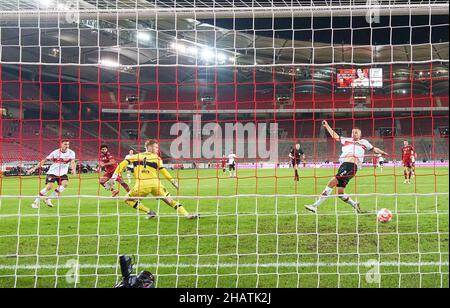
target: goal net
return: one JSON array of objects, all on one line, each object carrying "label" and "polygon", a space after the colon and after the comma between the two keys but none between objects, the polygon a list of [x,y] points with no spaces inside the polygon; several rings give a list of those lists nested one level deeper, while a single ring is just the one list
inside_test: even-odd
[{"label": "goal net", "polygon": [[[15,0],[0,2],[0,287],[111,287],[121,279],[118,257],[125,254],[134,258],[136,273],[146,270],[154,274],[156,287],[448,287],[449,158],[448,153],[448,1],[321,1],[205,0],[201,1],[119,0]],[[364,160],[350,180],[340,164],[352,162],[363,151]],[[314,214],[304,208],[322,198],[328,184],[330,193]],[[108,182],[118,163],[123,184]],[[385,222],[376,214],[385,208],[392,213],[392,220]],[[365,142],[351,139],[355,127],[359,128]],[[179,190],[171,186],[166,171],[179,183]],[[155,139],[160,147],[144,147],[149,139]],[[185,213],[200,213],[200,219],[186,219]],[[101,146],[105,145],[113,158],[102,154]],[[164,168],[150,151],[156,151],[164,163]],[[322,121],[326,121],[335,133],[332,137]],[[156,217],[148,220],[147,210],[152,210]],[[338,178],[338,188],[328,182]],[[354,211],[359,203],[361,214]]]}]

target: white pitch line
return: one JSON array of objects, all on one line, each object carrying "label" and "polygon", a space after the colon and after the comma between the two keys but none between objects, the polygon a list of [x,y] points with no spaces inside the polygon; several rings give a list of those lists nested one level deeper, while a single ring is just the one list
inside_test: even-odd
[{"label": "white pitch line", "polygon": [[[257,264],[255,263],[241,264],[230,263],[214,264],[141,264],[134,266],[141,268],[237,268],[264,268],[297,267],[301,268],[320,267],[373,267],[375,264],[381,267],[404,267],[445,266],[449,266],[449,262],[381,262],[377,263],[369,262],[364,262],[360,263],[354,262],[328,263],[323,262],[313,263],[269,263]],[[59,265],[0,265],[0,270],[32,270],[47,269],[51,270],[60,269],[73,269],[74,265],[68,265],[63,264]],[[76,268],[83,269],[114,269],[119,266],[116,264],[79,264]]]}]

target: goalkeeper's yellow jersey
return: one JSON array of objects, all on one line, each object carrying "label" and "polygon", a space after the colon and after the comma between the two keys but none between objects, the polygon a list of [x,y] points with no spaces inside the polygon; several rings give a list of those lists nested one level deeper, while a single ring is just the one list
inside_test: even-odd
[{"label": "goalkeeper's yellow jersey", "polygon": [[135,155],[129,156],[123,161],[119,164],[115,171],[116,174],[120,174],[128,165],[132,165],[134,177],[139,180],[158,180],[163,177],[170,181],[174,179],[173,178],[164,166],[162,159],[156,154],[151,153],[147,152],[143,152]]}]

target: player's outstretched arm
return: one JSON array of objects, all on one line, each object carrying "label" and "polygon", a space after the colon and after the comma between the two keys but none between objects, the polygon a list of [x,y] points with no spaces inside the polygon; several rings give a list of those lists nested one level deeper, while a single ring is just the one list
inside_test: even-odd
[{"label": "player's outstretched arm", "polygon": [[27,174],[29,174],[33,173],[38,169],[42,167],[47,161],[47,159],[45,159],[41,160],[35,167],[33,167],[27,171]]},{"label": "player's outstretched arm", "polygon": [[411,161],[414,163],[416,160],[417,154],[414,147],[412,147],[412,152],[410,153],[412,153],[411,157]]},{"label": "player's outstretched arm", "polygon": [[159,171],[164,177],[165,178],[169,181],[170,181],[173,186],[178,190],[179,189],[179,185],[177,180],[175,180],[165,167],[160,167]]},{"label": "player's outstretched arm", "polygon": [[373,150],[375,153],[383,155],[388,155],[388,153],[376,147],[374,147]]},{"label": "player's outstretched arm", "polygon": [[169,171],[165,168],[163,163],[161,159],[159,159],[158,162],[158,168],[161,175],[166,179],[171,182],[171,183],[178,191],[179,187],[178,181],[173,178]]},{"label": "player's outstretched arm", "polygon": [[336,141],[340,141],[340,137],[330,126],[327,121],[323,120],[322,122],[322,126],[326,129],[332,138]]},{"label": "player's outstretched arm", "polygon": [[112,178],[115,180],[122,172],[128,165],[132,163],[131,158],[130,158],[123,160],[116,168]]},{"label": "player's outstretched arm", "polygon": [[76,161],[74,160],[72,160],[71,163],[72,174],[75,175],[77,175],[76,166]]}]

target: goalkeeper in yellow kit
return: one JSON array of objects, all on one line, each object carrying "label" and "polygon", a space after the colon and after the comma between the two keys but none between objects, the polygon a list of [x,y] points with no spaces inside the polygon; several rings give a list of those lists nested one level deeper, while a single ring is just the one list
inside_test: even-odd
[{"label": "goalkeeper in yellow kit", "polygon": [[174,187],[178,190],[178,183],[164,167],[162,160],[159,156],[159,143],[155,140],[148,140],[145,144],[146,152],[129,156],[119,164],[110,180],[105,185],[105,187],[112,187],[123,170],[129,165],[133,165],[133,173],[136,180],[134,188],[126,195],[127,199],[125,201],[129,206],[146,213],[148,219],[154,218],[157,214],[145,206],[141,199],[134,199],[134,197],[145,197],[151,194],[156,197],[160,197],[164,202],[176,210],[180,214],[189,219],[197,219],[200,215],[193,214],[189,214],[180,203],[174,200],[170,195],[166,188],[160,183],[160,175],[170,181]]}]

